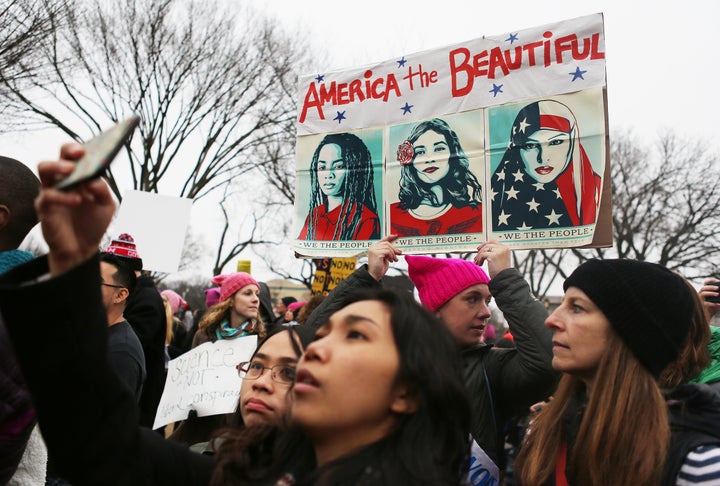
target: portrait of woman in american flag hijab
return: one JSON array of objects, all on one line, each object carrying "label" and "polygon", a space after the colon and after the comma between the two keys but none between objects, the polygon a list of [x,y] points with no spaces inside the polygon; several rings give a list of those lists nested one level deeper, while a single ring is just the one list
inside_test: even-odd
[{"label": "portrait of woman in american flag hijab", "polygon": [[509,144],[491,179],[492,228],[497,231],[531,230],[594,224],[600,200],[601,178],[595,171],[582,145],[577,121],[572,111],[564,104],[554,100],[541,100],[526,105],[518,112],[512,125]]}]

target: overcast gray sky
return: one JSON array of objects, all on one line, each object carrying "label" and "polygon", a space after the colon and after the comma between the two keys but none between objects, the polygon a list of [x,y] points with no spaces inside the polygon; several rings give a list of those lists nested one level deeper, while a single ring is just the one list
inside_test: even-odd
[{"label": "overcast gray sky", "polygon": [[[398,56],[464,41],[485,35],[495,35],[599,12],[604,13],[610,128],[629,129],[645,139],[655,136],[659,130],[672,129],[683,135],[705,139],[720,150],[720,140],[715,127],[717,111],[720,107],[720,58],[716,47],[720,0],[608,0],[498,1],[476,0],[366,0],[355,2],[332,0],[249,0],[257,9],[276,16],[286,27],[306,33],[319,50],[328,52],[328,60],[319,59],[313,70],[324,71],[386,60]],[[15,157],[34,167],[40,159],[56,156],[58,143],[67,139],[59,134],[46,136],[46,143],[38,144],[36,136],[13,135],[1,137],[6,155]]]},{"label": "overcast gray sky", "polygon": [[257,7],[278,16],[287,26],[308,33],[315,44],[329,53],[331,62],[315,66],[313,70],[322,71],[386,60],[405,54],[434,48],[488,35],[498,35],[526,28],[600,12],[604,14],[610,127],[628,129],[643,137],[656,135],[658,130],[673,129],[683,135],[706,138],[710,144],[720,145],[714,123],[720,104],[718,81],[720,67],[716,37],[720,12],[720,2],[716,0],[688,0],[683,2],[663,0],[556,0],[552,1],[422,0],[366,0],[359,2],[328,0],[252,0]]}]

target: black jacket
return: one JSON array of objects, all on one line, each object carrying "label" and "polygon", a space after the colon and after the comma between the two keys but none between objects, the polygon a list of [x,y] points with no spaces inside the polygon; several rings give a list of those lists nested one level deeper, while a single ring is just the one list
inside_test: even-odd
[{"label": "black jacket", "polygon": [[37,282],[37,278],[47,272],[47,260],[43,258],[30,262],[0,277],[0,310],[31,393],[44,439],[57,466],[57,473],[74,485],[200,485],[208,483],[214,464],[214,458],[192,452],[184,446],[166,441],[160,434],[138,426],[138,411],[133,397],[109,366],[107,358],[107,323],[100,292],[99,259],[94,258],[57,277]]},{"label": "black jacket", "polygon": [[140,421],[142,426],[152,427],[159,402],[163,392],[165,380],[165,356],[166,322],[165,311],[163,301],[151,277],[144,275],[138,278],[136,288],[127,301],[126,307],[123,313],[125,318],[130,324],[140,340],[145,358],[145,365],[147,374],[139,404],[141,412]]}]

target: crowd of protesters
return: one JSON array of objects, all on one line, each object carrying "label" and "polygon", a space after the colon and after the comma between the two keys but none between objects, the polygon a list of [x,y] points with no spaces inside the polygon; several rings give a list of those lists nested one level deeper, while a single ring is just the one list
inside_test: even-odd
[{"label": "crowd of protesters", "polygon": [[[720,310],[720,281],[708,279],[698,293],[684,277],[657,264],[629,260],[588,260],[565,279],[563,302],[550,314],[511,263],[511,249],[495,240],[480,245],[473,261],[402,254],[391,234],[368,248],[368,260],[326,296],[300,303],[287,298],[273,311],[266,285],[243,271],[216,276],[206,294],[207,310],[194,323],[183,320],[188,303],[172,290],[160,292],[145,273],[131,236],[123,233],[102,251],[100,244],[116,208],[107,184],[99,178],[67,192],[52,188],[84,153],[80,144],[63,145],[59,160],[38,165],[40,180],[16,161],[0,157],[0,398],[0,481],[11,484],[500,485],[720,485],[720,337],[708,318]],[[169,360],[205,343],[236,339],[256,335],[259,343],[247,361],[235,364],[242,380],[234,413],[202,417],[192,414],[167,434],[151,430],[162,391]],[[385,273],[402,257],[418,295],[382,287]],[[16,248],[39,220],[49,254],[36,258]],[[486,332],[492,299],[507,320],[510,346]],[[524,429],[511,440],[509,430],[521,423]]]}]

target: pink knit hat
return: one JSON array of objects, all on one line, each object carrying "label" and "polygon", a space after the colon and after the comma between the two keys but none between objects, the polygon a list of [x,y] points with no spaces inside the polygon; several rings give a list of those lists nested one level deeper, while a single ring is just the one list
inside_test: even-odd
[{"label": "pink knit hat", "polygon": [[206,295],[206,307],[209,308],[216,304],[221,300],[219,299],[220,293],[220,287],[214,287],[204,290],[204,292]]},{"label": "pink knit hat", "polygon": [[177,313],[179,309],[187,309],[188,305],[186,301],[178,294],[174,290],[166,289],[159,293],[169,302],[173,314]]},{"label": "pink knit hat", "polygon": [[260,287],[257,281],[249,274],[245,272],[236,272],[236,273],[216,275],[212,280],[213,283],[221,286],[220,293],[220,301],[224,301],[231,297],[235,292],[248,285],[252,284],[259,288]]},{"label": "pink knit hat", "polygon": [[304,301],[296,301],[287,305],[288,310],[294,312],[304,306],[307,303]]},{"label": "pink knit hat", "polygon": [[418,290],[421,303],[432,312],[436,311],[456,295],[469,287],[478,284],[487,284],[490,280],[482,268],[472,262],[454,258],[436,258],[432,257],[407,255],[406,260],[408,264],[409,277]]}]

